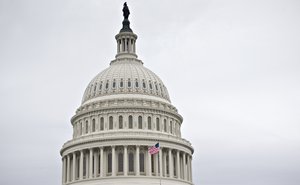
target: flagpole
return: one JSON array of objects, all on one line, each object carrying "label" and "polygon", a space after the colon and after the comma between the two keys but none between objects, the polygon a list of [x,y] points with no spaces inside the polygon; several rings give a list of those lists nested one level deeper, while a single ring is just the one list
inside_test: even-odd
[{"label": "flagpole", "polygon": [[[148,153],[149,151],[150,155],[154,155],[158,153],[158,155],[157,160],[158,160],[156,164],[158,164],[158,166],[157,166],[160,173],[159,174],[159,184],[161,185],[162,170],[161,165],[160,157],[159,153],[161,152],[159,141],[158,140],[157,144],[156,144],[153,146],[149,148],[148,149]],[[158,172],[157,170],[156,172],[156,167],[154,171],[156,174],[157,176]],[[156,156],[153,156],[153,160],[155,160],[156,161],[154,157]],[[151,171],[151,168],[149,173],[151,173],[152,169]],[[154,166],[152,166],[153,167],[154,169]],[[154,164],[155,166],[155,163]]]},{"label": "flagpole", "polygon": [[[159,154],[161,153],[161,149],[162,148],[159,148],[158,157],[158,160],[159,166],[158,165],[159,168],[157,168],[161,171],[160,172],[159,176],[160,184],[161,185],[161,181],[162,171],[161,169],[163,168],[160,168],[161,166],[160,155]],[[160,147],[160,144],[159,145],[159,147]],[[158,140],[158,144],[159,142]]]}]

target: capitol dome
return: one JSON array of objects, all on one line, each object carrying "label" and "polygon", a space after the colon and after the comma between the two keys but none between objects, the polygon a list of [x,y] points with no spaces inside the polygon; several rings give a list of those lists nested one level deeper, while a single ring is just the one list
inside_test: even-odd
[{"label": "capitol dome", "polygon": [[[168,92],[165,86],[159,77],[154,73],[150,70],[143,66],[142,61],[134,58],[129,58],[125,59],[117,59],[111,62],[110,67],[101,72],[91,81],[86,89],[82,100],[82,104],[85,104],[87,102],[97,101],[101,99],[108,98],[123,97],[128,96],[132,96],[149,99],[155,99],[170,103]],[[119,95],[117,96],[111,96],[113,95]]]},{"label": "capitol dome", "polygon": [[124,14],[123,27],[115,38],[117,42],[117,53],[114,60],[110,62],[110,66],[94,77],[88,85],[84,93],[81,104],[71,119],[71,125],[73,129],[73,137],[65,143],[60,151],[62,158],[62,185],[129,185],[136,184],[151,185],[155,184],[166,185],[193,185],[192,176],[192,157],[194,150],[190,142],[181,137],[181,127],[183,123],[183,119],[174,105],[171,104],[167,88],[159,77],[150,70],[143,66],[143,62],[136,56],[136,45],[137,35],[131,30],[128,18],[129,13],[128,6],[124,2]]}]

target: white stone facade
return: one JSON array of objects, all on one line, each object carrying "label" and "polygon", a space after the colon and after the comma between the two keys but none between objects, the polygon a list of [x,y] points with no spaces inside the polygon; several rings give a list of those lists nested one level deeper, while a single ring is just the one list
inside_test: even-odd
[{"label": "white stone facade", "polygon": [[[71,121],[73,128],[73,138],[64,144],[61,152],[63,168],[62,173],[62,184],[95,185],[123,185],[142,184],[183,185],[192,184],[192,158],[193,150],[191,143],[181,137],[182,118],[170,101],[168,92],[165,86],[158,76],[148,69],[144,67],[142,61],[138,60],[135,51],[136,35],[131,32],[121,32],[116,36],[117,44],[117,52],[116,59],[110,63],[110,67],[101,72],[90,82],[83,96],[82,104],[77,110]],[[155,145],[158,141],[160,145],[160,150],[158,154],[150,155],[148,151],[149,147]]]}]

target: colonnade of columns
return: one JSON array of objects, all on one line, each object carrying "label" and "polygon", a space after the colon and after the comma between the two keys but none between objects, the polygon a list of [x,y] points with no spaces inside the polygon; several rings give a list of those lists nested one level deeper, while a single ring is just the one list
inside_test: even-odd
[{"label": "colonnade of columns", "polygon": [[117,52],[120,53],[135,53],[136,51],[135,42],[136,42],[135,38],[128,36],[130,37],[123,37],[118,39],[117,44]]},{"label": "colonnade of columns", "polygon": [[192,158],[191,154],[179,150],[168,148],[160,148],[159,153],[152,155],[148,152],[148,146],[124,146],[111,146],[85,149],[73,152],[63,156],[62,160],[63,162],[63,184],[65,184],[79,180],[96,178],[120,176],[159,176],[163,178],[174,178],[192,182]]}]

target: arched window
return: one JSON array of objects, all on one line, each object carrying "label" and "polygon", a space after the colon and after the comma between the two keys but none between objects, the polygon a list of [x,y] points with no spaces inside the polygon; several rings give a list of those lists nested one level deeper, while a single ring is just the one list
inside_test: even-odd
[{"label": "arched window", "polygon": [[107,158],[107,172],[110,173],[112,172],[112,154],[110,153],[108,153]]},{"label": "arched window", "polygon": [[131,114],[128,118],[128,125],[129,129],[132,129],[133,127],[133,118]]},{"label": "arched window", "polygon": [[136,78],[135,87],[138,88],[139,87],[138,80]]},{"label": "arched window", "polygon": [[170,132],[172,135],[173,131],[173,124],[171,120],[170,122]]},{"label": "arched window", "polygon": [[104,118],[102,116],[100,119],[100,130],[104,130]]},{"label": "arched window", "polygon": [[134,172],[134,154],[130,152],[128,156],[129,168],[129,172]]},{"label": "arched window", "polygon": [[95,93],[97,87],[97,83],[95,83],[94,90]]},{"label": "arched window", "polygon": [[143,88],[146,88],[146,85],[144,79],[143,82]]},{"label": "arched window", "polygon": [[118,156],[118,172],[123,172],[123,153],[119,153]]},{"label": "arched window", "polygon": [[164,132],[167,132],[167,122],[165,118],[164,121]]},{"label": "arched window", "polygon": [[102,83],[101,81],[99,88],[100,92],[102,89]]},{"label": "arched window", "polygon": [[128,88],[131,88],[131,82],[129,78],[128,81]]},{"label": "arched window", "polygon": [[151,130],[151,124],[152,126],[151,121],[151,117],[149,115],[148,120],[148,129]]},{"label": "arched window", "polygon": [[142,116],[139,116],[138,119],[138,128],[141,129],[142,129]]},{"label": "arched window", "polygon": [[119,129],[123,129],[123,117],[121,116],[119,116]]},{"label": "arched window", "polygon": [[149,82],[149,86],[152,91],[152,85],[150,80]]},{"label": "arched window", "polygon": [[156,118],[156,130],[159,131],[160,129],[160,127],[159,118]]},{"label": "arched window", "polygon": [[93,119],[92,122],[92,132],[95,132],[95,126],[96,122],[95,124],[95,119]]},{"label": "arched window", "polygon": [[121,79],[120,86],[122,89],[123,87],[123,79]]},{"label": "arched window", "polygon": [[109,118],[109,129],[112,130],[113,128],[113,117],[111,115]]},{"label": "arched window", "polygon": [[82,123],[81,121],[78,125],[79,135],[82,135]]},{"label": "arched window", "polygon": [[116,83],[114,79],[113,84],[113,88],[117,87],[116,86]]},{"label": "arched window", "polygon": [[106,87],[107,90],[109,86],[109,82],[107,80],[106,84],[105,88]]},{"label": "arched window", "polygon": [[85,128],[85,132],[87,135],[88,131],[88,121],[86,121]]},{"label": "arched window", "polygon": [[145,172],[145,158],[144,153],[140,153],[139,156],[140,162],[140,166],[139,169],[140,167],[140,172]]}]

